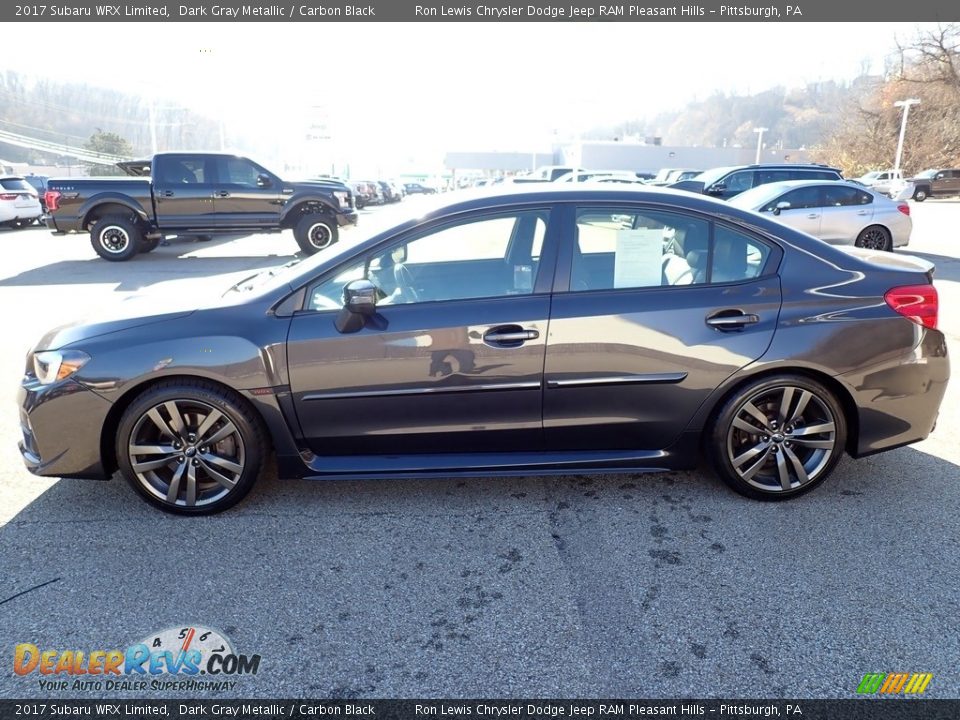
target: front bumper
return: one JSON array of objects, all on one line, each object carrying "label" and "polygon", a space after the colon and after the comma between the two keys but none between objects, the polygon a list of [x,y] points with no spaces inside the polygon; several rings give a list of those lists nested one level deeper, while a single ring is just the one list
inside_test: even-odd
[{"label": "front bumper", "polygon": [[348,210],[342,210],[337,212],[336,216],[339,227],[353,226],[357,224],[358,216],[356,210],[352,209]]},{"label": "front bumper", "polygon": [[109,402],[76,381],[68,379],[44,386],[32,378],[25,378],[18,391],[18,399],[22,437],[19,448],[26,467],[36,475],[45,476],[105,479],[109,477],[103,466],[101,456],[101,431],[111,406]]}]

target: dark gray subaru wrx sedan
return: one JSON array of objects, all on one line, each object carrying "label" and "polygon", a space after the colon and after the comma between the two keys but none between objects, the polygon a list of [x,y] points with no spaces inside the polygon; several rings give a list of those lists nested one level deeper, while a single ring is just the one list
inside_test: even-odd
[{"label": "dark gray subaru wrx sedan", "polygon": [[692,467],[704,453],[717,474],[737,492],[759,499],[793,498],[825,480],[845,451],[859,457],[924,439],[933,429],[949,375],[945,338],[936,328],[938,304],[930,263],[905,255],[837,248],[747,211],[688,193],[582,185],[558,190],[539,187],[461,200],[352,245],[342,243],[298,264],[244,280],[210,307],[160,308],[48,332],[31,352],[20,391],[23,458],[31,471],[46,476],[105,478],[118,470],[141,496],[163,510],[196,515],[224,510],[245,496],[273,451],[281,475],[323,479],[646,471]]}]

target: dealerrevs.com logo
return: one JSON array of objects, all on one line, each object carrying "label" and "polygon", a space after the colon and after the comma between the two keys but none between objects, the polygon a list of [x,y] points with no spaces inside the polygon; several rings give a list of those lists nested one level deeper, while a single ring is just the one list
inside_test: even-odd
[{"label": "dealerrevs.com logo", "polygon": [[42,649],[33,643],[20,643],[14,647],[13,669],[16,676],[36,677],[40,690],[153,691],[230,691],[236,686],[236,676],[257,674],[261,660],[260,654],[246,655],[235,652],[232,643],[222,632],[199,626],[169,628],[151,635],[123,650]]}]

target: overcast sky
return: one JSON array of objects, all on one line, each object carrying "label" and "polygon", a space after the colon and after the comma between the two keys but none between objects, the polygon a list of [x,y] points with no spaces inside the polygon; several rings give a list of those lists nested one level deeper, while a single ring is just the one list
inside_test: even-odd
[{"label": "overcast sky", "polygon": [[16,32],[5,33],[1,67],[153,95],[224,119],[229,132],[296,132],[311,105],[326,105],[333,133],[352,146],[363,138],[369,152],[394,152],[400,143],[408,153],[479,149],[546,149],[554,133],[563,138],[592,127],[656,114],[718,91],[746,94],[781,85],[791,87],[825,79],[851,79],[866,69],[879,73],[897,38],[910,39],[920,27],[894,23],[395,23],[318,23],[290,23],[52,23],[16,26]]}]

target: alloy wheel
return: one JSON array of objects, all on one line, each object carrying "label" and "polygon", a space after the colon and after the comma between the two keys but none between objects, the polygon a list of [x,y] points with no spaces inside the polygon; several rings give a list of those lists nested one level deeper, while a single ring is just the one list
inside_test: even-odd
[{"label": "alloy wheel", "polygon": [[100,245],[108,252],[113,253],[119,253],[125,250],[128,246],[130,242],[129,236],[124,228],[114,225],[110,225],[99,230]]},{"label": "alloy wheel", "polygon": [[884,230],[878,227],[873,227],[863,231],[858,239],[857,243],[858,247],[875,250],[887,250],[887,236]]},{"label": "alloy wheel", "polygon": [[309,229],[307,234],[310,244],[317,249],[323,249],[331,244],[332,234],[328,225],[322,222],[319,222],[312,225]]},{"label": "alloy wheel", "polygon": [[220,501],[237,486],[245,467],[245,448],[239,429],[231,418],[211,405],[195,399],[166,400],[155,405],[140,416],[133,429],[128,446],[130,463],[138,481],[146,491],[167,504],[185,507],[201,507]]},{"label": "alloy wheel", "polygon": [[728,459],[740,479],[757,489],[772,494],[794,491],[817,480],[830,463],[837,439],[836,419],[825,401],[809,390],[789,385],[762,390],[751,396],[737,409],[727,435]]}]

